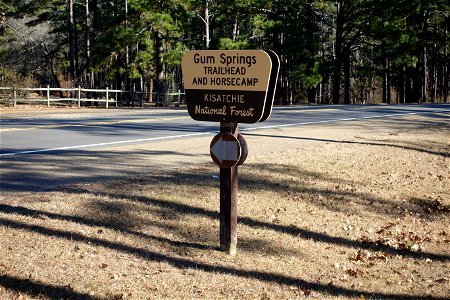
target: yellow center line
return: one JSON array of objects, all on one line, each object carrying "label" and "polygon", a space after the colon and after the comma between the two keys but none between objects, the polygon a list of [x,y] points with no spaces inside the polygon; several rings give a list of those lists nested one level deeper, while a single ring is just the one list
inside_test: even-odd
[{"label": "yellow center line", "polygon": [[127,120],[107,121],[88,122],[84,123],[67,123],[56,125],[43,125],[28,127],[4,128],[0,128],[0,132],[23,131],[41,129],[52,129],[68,127],[82,127],[89,126],[110,125],[128,123],[143,123],[147,122],[168,121],[185,119],[189,119],[189,117],[172,117],[170,118],[160,118],[138,119]]}]

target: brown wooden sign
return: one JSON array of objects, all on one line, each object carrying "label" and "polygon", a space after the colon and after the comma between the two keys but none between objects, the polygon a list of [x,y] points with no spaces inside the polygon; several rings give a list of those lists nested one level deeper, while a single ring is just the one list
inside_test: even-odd
[{"label": "brown wooden sign", "polygon": [[[260,50],[201,50],[188,52],[183,58],[182,67],[188,112],[194,120],[204,121],[246,123],[254,123],[260,121],[267,114],[266,103],[270,80],[272,73],[272,58],[266,51]],[[270,110],[272,105],[273,97],[270,101]]]},{"label": "brown wooden sign", "polygon": [[182,66],[187,106],[189,114],[194,120],[220,122],[220,133],[213,138],[210,145],[210,154],[213,160],[220,168],[220,248],[232,255],[236,255],[237,235],[237,168],[246,160],[248,153],[247,143],[238,130],[238,123],[255,123],[259,121],[264,121],[270,116],[276,89],[280,61],[276,53],[270,50],[200,50],[188,52],[182,59]]}]

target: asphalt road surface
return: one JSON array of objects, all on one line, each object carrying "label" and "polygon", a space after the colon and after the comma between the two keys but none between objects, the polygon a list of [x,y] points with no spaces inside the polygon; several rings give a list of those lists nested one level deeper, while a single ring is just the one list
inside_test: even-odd
[{"label": "asphalt road surface", "polygon": [[[67,150],[86,149],[101,149],[121,145],[132,145],[150,143],[163,140],[178,139],[186,139],[203,135],[211,135],[218,131],[218,124],[211,122],[200,122],[192,120],[185,110],[155,110],[145,111],[113,110],[115,111],[86,113],[81,116],[77,113],[33,114],[13,116],[1,116],[1,142],[0,159],[9,156],[26,155],[49,152],[62,153]],[[450,112],[450,104],[439,105],[406,105],[384,106],[350,106],[316,107],[297,106],[293,107],[274,108],[272,115],[266,122],[253,124],[240,124],[240,130],[245,133],[247,131],[339,122],[345,122],[381,118],[390,118],[405,115],[433,114],[439,112]]]},{"label": "asphalt road surface", "polygon": [[[113,109],[70,112],[39,112],[19,114],[5,114],[1,116],[0,143],[0,187],[2,192],[31,192],[51,189],[61,185],[130,176],[170,168],[193,165],[198,162],[210,161],[208,145],[212,138],[219,128],[219,123],[193,121],[184,109]],[[331,129],[340,124],[349,124],[356,126],[361,123],[374,122],[382,123],[410,116],[427,116],[435,122],[450,122],[450,104],[428,104],[420,105],[314,106],[275,107],[270,118],[266,122],[253,124],[240,124],[239,127],[244,136],[248,136],[253,147],[249,155],[265,151],[279,151],[281,147],[298,147],[283,136],[270,140],[264,140],[264,136],[275,138],[290,129],[297,132],[302,129],[325,126]],[[417,123],[397,121],[394,126],[399,129],[408,125],[421,126]],[[376,127],[367,126],[366,130],[376,130]],[[297,137],[295,142],[302,140]],[[303,140],[313,141],[313,138]]]}]

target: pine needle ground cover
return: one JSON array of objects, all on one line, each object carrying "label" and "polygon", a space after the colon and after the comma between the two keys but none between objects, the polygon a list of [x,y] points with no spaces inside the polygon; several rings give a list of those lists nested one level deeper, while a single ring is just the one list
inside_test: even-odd
[{"label": "pine needle ground cover", "polygon": [[[349,299],[414,299],[427,298],[446,299],[450,293],[450,233],[449,229],[450,187],[449,126],[444,122],[419,122],[407,130],[387,129],[374,121],[367,121],[367,128],[331,125],[320,129],[285,129],[274,132],[247,132],[246,137],[251,145],[249,159],[239,170],[238,254],[233,257],[219,251],[219,184],[217,167],[208,161],[183,166],[149,171],[134,177],[89,183],[73,183],[49,191],[5,193],[0,197],[0,299]],[[264,145],[274,145],[270,151],[256,151]],[[199,143],[208,143],[207,138],[198,138]]]}]

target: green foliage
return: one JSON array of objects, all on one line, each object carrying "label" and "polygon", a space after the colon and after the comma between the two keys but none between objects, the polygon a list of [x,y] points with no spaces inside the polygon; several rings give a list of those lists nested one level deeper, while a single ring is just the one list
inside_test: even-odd
[{"label": "green foliage", "polygon": [[0,21],[2,21],[5,16],[8,15],[12,14],[15,10],[15,9],[11,1],[9,0],[0,0]]},{"label": "green foliage", "polygon": [[297,66],[295,70],[290,73],[290,80],[292,80],[300,90],[306,90],[315,88],[323,79],[320,68],[320,62],[315,62],[313,66],[314,67],[310,67],[306,64],[301,64]]},{"label": "green foliage", "polygon": [[164,60],[166,64],[170,69],[179,65],[184,54],[189,50],[184,44],[180,42],[176,42],[175,44],[167,44],[167,49],[164,56]]},{"label": "green foliage", "polygon": [[248,39],[241,37],[238,38],[234,40],[230,38],[221,38],[219,41],[219,49],[226,50],[237,50],[248,49],[250,45]]},{"label": "green foliage", "polygon": [[[124,0],[88,0],[88,16],[86,17],[86,0],[73,0],[73,32],[69,33],[69,0],[0,0],[0,68],[25,75],[33,74],[38,78],[49,78],[49,68],[39,67],[48,64],[55,68],[56,77],[68,79],[72,65],[76,70],[76,81],[81,83],[93,73],[95,85],[126,84],[142,78],[146,86],[157,77],[156,63],[162,61],[165,79],[172,79],[181,82],[179,63],[184,53],[190,49],[202,49],[205,45],[206,24],[209,24],[210,49],[274,49],[281,58],[279,99],[284,100],[292,93],[299,99],[308,96],[322,83],[333,83],[339,89],[345,83],[368,89],[367,83],[384,80],[388,68],[392,77],[390,81],[395,89],[406,91],[406,87],[394,86],[409,81],[415,84],[428,76],[416,75],[424,69],[424,59],[428,60],[427,71],[440,70],[447,60],[450,49],[448,36],[450,7],[447,0],[339,0],[335,1],[321,0],[225,0],[221,1],[205,0],[128,0],[127,10]],[[19,41],[17,31],[12,30],[25,17],[29,35]],[[161,48],[155,42],[155,36],[161,36]],[[206,7],[211,18],[204,20]],[[21,53],[31,59],[17,59]],[[349,78],[340,75],[345,69]],[[441,72],[433,77],[446,75]],[[41,32],[38,40],[36,32]]]},{"label": "green foliage", "polygon": [[274,29],[274,28],[282,26],[282,22],[281,20],[277,20],[277,21],[271,19],[266,15],[257,15],[251,18],[251,23],[252,23],[254,27],[253,32],[254,35],[259,36],[263,36],[267,33]]}]

